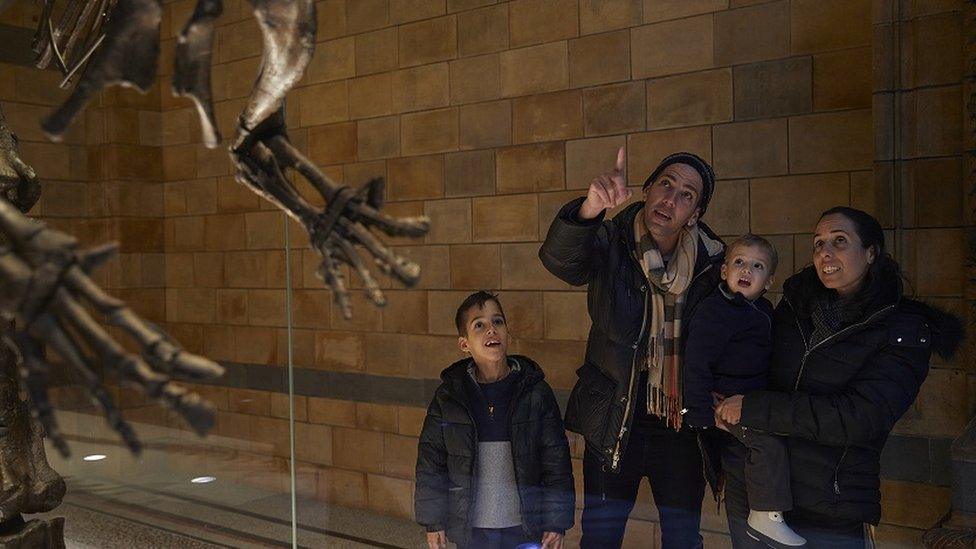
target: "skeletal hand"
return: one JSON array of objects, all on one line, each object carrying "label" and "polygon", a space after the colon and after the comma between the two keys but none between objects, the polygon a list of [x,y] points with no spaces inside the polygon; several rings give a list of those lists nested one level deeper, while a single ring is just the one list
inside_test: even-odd
[{"label": "skeletal hand", "polygon": [[0,200],[5,199],[15,204],[20,211],[26,212],[35,204],[40,195],[40,184],[33,169],[20,158],[18,154],[16,137],[6,125],[2,110],[0,110]]},{"label": "skeletal hand", "polygon": [[[214,420],[212,407],[197,395],[173,383],[171,378],[201,379],[219,377],[224,370],[215,363],[184,351],[160,329],[132,312],[123,302],[107,294],[88,277],[90,273],[116,252],[114,246],[79,251],[75,239],[26,217],[5,200],[0,200],[0,232],[8,243],[0,249],[0,314],[16,319],[17,330],[3,342],[19,354],[19,368],[30,406],[52,442],[62,455],[68,456],[67,444],[59,430],[47,393],[47,377],[52,365],[44,357],[44,346],[48,347],[70,368],[79,374],[92,398],[101,408],[109,423],[134,453],[142,448],[131,426],[124,420],[93,366],[99,362],[180,413],[198,433],[203,434],[211,428]],[[102,314],[108,324],[120,328],[141,347],[141,356],[129,353],[91,317],[83,301]]]}]

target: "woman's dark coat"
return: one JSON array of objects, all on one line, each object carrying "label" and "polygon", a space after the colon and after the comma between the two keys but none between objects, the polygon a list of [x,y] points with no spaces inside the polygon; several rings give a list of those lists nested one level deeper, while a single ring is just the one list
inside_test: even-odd
[{"label": "woman's dark coat", "polygon": [[[775,310],[773,351],[769,390],[750,393],[743,400],[741,424],[749,428],[788,436],[794,507],[830,519],[877,524],[880,519],[880,454],[894,423],[911,407],[928,372],[932,349],[947,357],[961,341],[962,331],[958,319],[917,301],[901,297],[901,285],[894,275],[888,297],[878,300],[863,313],[861,320],[810,346],[813,327],[809,311],[810,296],[824,289],[812,266],[790,278],[784,286],[784,297]],[[728,471],[731,476],[741,475],[741,471]]]},{"label": "woman's dark coat", "polygon": [[[474,475],[478,450],[478,437],[470,409],[471,404],[465,384],[472,382],[467,369],[472,359],[464,359],[445,369],[441,375],[442,383],[434,394],[420,436],[416,473],[415,510],[416,521],[431,532],[445,529],[450,540],[463,547],[470,533],[471,508],[475,499]],[[525,356],[509,355],[520,364],[521,372],[510,407],[511,442],[524,530],[529,538],[541,540],[544,531],[564,532],[574,525],[575,491],[568,444],[558,405],[541,369]]]},{"label": "woman's dark coat", "polygon": [[[579,379],[571,394],[566,411],[566,428],[583,435],[589,448],[609,466],[617,469],[612,456],[624,454],[633,418],[638,387],[635,365],[646,356],[647,334],[650,324],[648,282],[636,259],[633,224],[644,203],[634,203],[609,221],[602,216],[590,221],[578,221],[577,212],[584,199],[580,198],[565,205],[557,215],[539,252],[543,265],[558,278],[574,286],[588,284],[588,311],[592,323],[588,338],[584,364],[577,371]],[[683,312],[683,337],[698,304],[716,287],[719,279],[719,267],[724,256],[721,247],[711,255],[700,240],[693,280],[686,294]],[[703,223],[699,223],[699,230],[718,245],[722,243]]]}]

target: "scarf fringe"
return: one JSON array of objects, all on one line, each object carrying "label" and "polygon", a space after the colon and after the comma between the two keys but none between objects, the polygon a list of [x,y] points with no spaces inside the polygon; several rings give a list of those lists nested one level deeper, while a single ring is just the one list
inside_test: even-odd
[{"label": "scarf fringe", "polygon": [[648,407],[647,412],[652,415],[659,417],[665,420],[667,427],[677,430],[681,428],[682,418],[681,410],[682,405],[680,396],[675,396],[669,395],[665,389],[658,387],[651,387],[648,399]]}]

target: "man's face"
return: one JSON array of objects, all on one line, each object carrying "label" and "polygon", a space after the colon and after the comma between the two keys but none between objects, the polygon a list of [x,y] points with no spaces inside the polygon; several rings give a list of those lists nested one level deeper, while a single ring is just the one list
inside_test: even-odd
[{"label": "man's face", "polygon": [[699,211],[698,205],[703,189],[703,182],[699,173],[688,164],[676,163],[666,167],[658,177],[644,192],[645,207],[644,218],[646,226],[654,237],[671,237],[684,227],[693,225],[697,219]]},{"label": "man's face", "polygon": [[477,363],[487,363],[505,359],[507,355],[507,349],[510,342],[510,337],[506,320],[498,304],[493,300],[487,300],[482,308],[474,306],[465,312],[465,336],[459,337],[458,341],[459,347],[462,351],[470,353]]}]

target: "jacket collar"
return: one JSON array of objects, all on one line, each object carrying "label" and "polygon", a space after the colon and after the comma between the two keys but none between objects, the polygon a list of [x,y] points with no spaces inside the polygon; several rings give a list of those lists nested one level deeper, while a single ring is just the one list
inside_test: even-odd
[{"label": "jacket collar", "polygon": [[[449,387],[452,394],[462,394],[466,382],[471,379],[474,366],[473,358],[465,357],[442,371],[441,378],[445,385]],[[508,356],[509,363],[513,370],[521,373],[519,386],[530,386],[543,380],[545,376],[541,368],[533,361],[527,357],[513,354]]]}]

